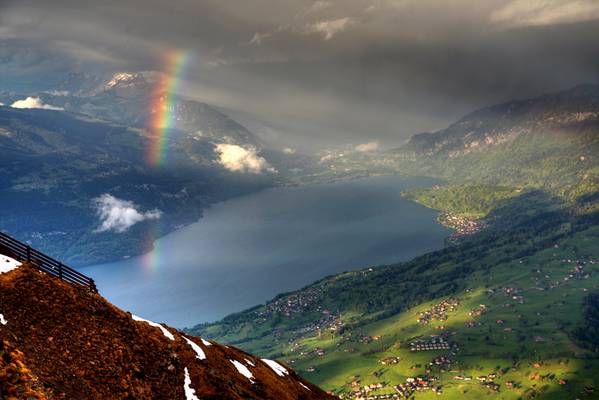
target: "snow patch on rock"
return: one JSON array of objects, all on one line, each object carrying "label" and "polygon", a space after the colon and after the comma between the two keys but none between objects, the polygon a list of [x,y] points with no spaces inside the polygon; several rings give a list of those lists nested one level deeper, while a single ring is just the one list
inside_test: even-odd
[{"label": "snow patch on rock", "polygon": [[7,322],[4,317],[3,314],[0,314],[0,324],[5,325],[7,324]]},{"label": "snow patch on rock", "polygon": [[289,373],[286,368],[283,367],[283,366],[276,362],[272,360],[266,359],[262,359],[262,361],[268,365],[276,374],[282,377],[289,374]]},{"label": "snow patch on rock", "polygon": [[311,391],[311,389],[301,382],[298,382],[301,386],[305,388],[306,390]]},{"label": "snow patch on rock", "polygon": [[202,343],[206,346],[210,346],[213,344],[211,343],[210,342],[205,340],[202,338],[201,339]]},{"label": "snow patch on rock", "polygon": [[152,326],[155,327],[159,328],[162,332],[164,336],[171,340],[175,341],[175,338],[171,332],[170,332],[160,324],[147,320],[135,315],[132,315],[133,320],[140,322],[144,322],[147,323]]},{"label": "snow patch on rock", "polygon": [[3,255],[0,254],[0,273],[3,273],[8,272],[22,265],[23,264],[14,259],[10,257]]},{"label": "snow patch on rock", "polygon": [[240,374],[244,376],[249,379],[252,384],[255,383],[253,375],[246,366],[236,360],[229,360],[236,368]]},{"label": "snow patch on rock", "polygon": [[184,389],[186,400],[199,400],[195,393],[195,388],[194,390],[191,386],[191,380],[188,369],[186,367],[184,370],[185,376],[184,385]]},{"label": "snow patch on rock", "polygon": [[196,353],[196,357],[200,360],[202,360],[206,359],[206,356],[203,350],[196,343],[184,336],[182,336],[184,340],[188,343],[195,352]]},{"label": "snow patch on rock", "polygon": [[255,367],[255,364],[250,360],[246,358],[245,360],[246,364],[251,365],[249,366]]}]

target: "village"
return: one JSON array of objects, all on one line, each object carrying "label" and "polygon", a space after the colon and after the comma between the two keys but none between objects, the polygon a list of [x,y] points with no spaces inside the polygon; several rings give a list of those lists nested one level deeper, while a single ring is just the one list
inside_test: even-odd
[{"label": "village", "polygon": [[459,300],[455,298],[448,298],[450,299],[444,300],[425,311],[420,313],[417,322],[424,325],[429,323],[432,320],[445,321],[448,317],[448,312],[453,312],[459,305]]},{"label": "village", "polygon": [[[319,299],[321,294],[321,290],[315,288],[311,288],[306,290],[279,298],[267,303],[264,310],[256,311],[257,321],[263,320],[266,321],[274,315],[282,315],[289,317],[293,315],[302,313],[312,308],[316,304]],[[320,311],[320,306],[315,308]]]},{"label": "village", "polygon": [[446,244],[455,244],[464,237],[475,234],[484,228],[484,224],[481,220],[464,216],[449,214],[451,213],[441,213],[438,218],[440,223],[455,230],[455,231],[446,238]]},{"label": "village", "polygon": [[[451,315],[467,303],[469,307],[462,311],[468,317],[458,325],[467,328],[477,328],[475,335],[479,335],[481,327],[487,331],[485,343],[499,343],[510,335],[526,338],[530,344],[542,344],[547,342],[547,337],[539,334],[525,334],[533,322],[530,315],[524,316],[520,306],[526,305],[529,290],[551,290],[562,286],[571,281],[582,281],[590,278],[592,274],[587,266],[598,264],[596,259],[569,259],[554,260],[565,268],[556,274],[555,268],[547,269],[540,266],[529,270],[533,285],[511,284],[487,288],[475,294],[466,288],[463,297],[451,296],[440,300],[415,314],[415,323],[425,329],[429,326],[435,330],[426,334],[406,339],[401,348],[415,354],[433,354],[429,362],[412,364],[409,369],[414,371],[414,375],[405,376],[401,382],[382,379],[385,369],[401,366],[409,357],[404,357],[405,353],[387,354],[377,360],[382,369],[372,372],[372,377],[353,376],[348,378],[345,388],[336,393],[340,398],[350,400],[372,400],[412,398],[418,392],[429,392],[441,396],[450,382],[475,385],[491,392],[518,389],[521,384],[512,380],[496,381],[500,375],[494,372],[482,375],[473,373],[472,368],[465,368],[456,361],[462,346],[468,348],[465,342],[459,345],[454,338],[459,336],[463,341],[465,332],[450,321]],[[320,314],[320,318],[314,322],[277,332],[277,336],[286,338],[289,345],[287,362],[293,366],[301,359],[303,370],[308,373],[319,373],[318,359],[327,359],[328,355],[337,351],[370,356],[390,348],[381,335],[368,335],[347,327],[340,314],[328,310],[320,304],[321,290],[312,288],[277,299],[258,312],[256,317],[266,319],[276,314],[285,318],[293,318],[307,312]],[[334,346],[305,346],[303,340],[310,338],[336,341]],[[515,318],[504,317],[489,319],[486,315],[491,312],[506,312],[498,310],[508,310]],[[473,303],[471,299],[482,295],[487,300]],[[528,264],[527,258],[522,258],[518,264]],[[533,316],[542,317],[540,309]],[[560,379],[559,384],[566,384],[568,380]],[[304,359],[316,361],[306,365]],[[367,275],[373,269],[367,269],[362,272]]]}]

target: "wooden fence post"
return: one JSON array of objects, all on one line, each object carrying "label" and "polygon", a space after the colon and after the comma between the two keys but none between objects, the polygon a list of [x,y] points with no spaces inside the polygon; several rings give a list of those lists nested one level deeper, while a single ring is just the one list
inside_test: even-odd
[{"label": "wooden fence post", "polygon": [[26,254],[27,258],[27,262],[31,262],[31,247],[29,246],[27,246],[27,250]]},{"label": "wooden fence post", "polygon": [[63,264],[61,263],[59,263],[59,277],[62,281],[63,277]]}]

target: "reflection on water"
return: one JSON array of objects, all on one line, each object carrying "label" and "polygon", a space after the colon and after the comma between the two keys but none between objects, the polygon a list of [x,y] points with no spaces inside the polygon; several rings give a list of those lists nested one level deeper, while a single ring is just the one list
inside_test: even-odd
[{"label": "reflection on water", "polygon": [[324,185],[274,189],[220,203],[209,209],[201,220],[157,241],[155,249],[147,255],[118,262],[85,268],[84,272],[96,278],[102,294],[117,305],[143,317],[181,327],[218,319],[230,313],[242,310],[265,301],[280,293],[300,288],[327,275],[347,270],[405,260],[442,247],[444,238],[450,232],[436,222],[436,212],[401,198],[400,191],[413,186],[429,186],[435,182],[427,179],[406,179],[398,177],[376,177],[361,180]]}]

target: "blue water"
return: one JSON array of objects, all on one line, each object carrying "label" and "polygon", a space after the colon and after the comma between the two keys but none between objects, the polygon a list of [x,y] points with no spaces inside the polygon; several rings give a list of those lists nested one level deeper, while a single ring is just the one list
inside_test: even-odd
[{"label": "blue water", "polygon": [[[298,289],[328,275],[348,270],[406,260],[443,247],[443,240],[451,232],[436,222],[437,212],[400,198],[400,192],[408,187],[433,185],[433,180],[395,177],[374,177],[353,181],[322,185],[272,189],[220,203],[207,210],[201,220],[159,239],[151,254],[113,263],[84,268],[83,272],[95,278],[102,295],[120,307],[146,318],[180,327],[191,326],[200,322],[217,320],[228,314],[262,303],[279,293]],[[155,260],[154,265],[148,265],[148,260]]]}]

